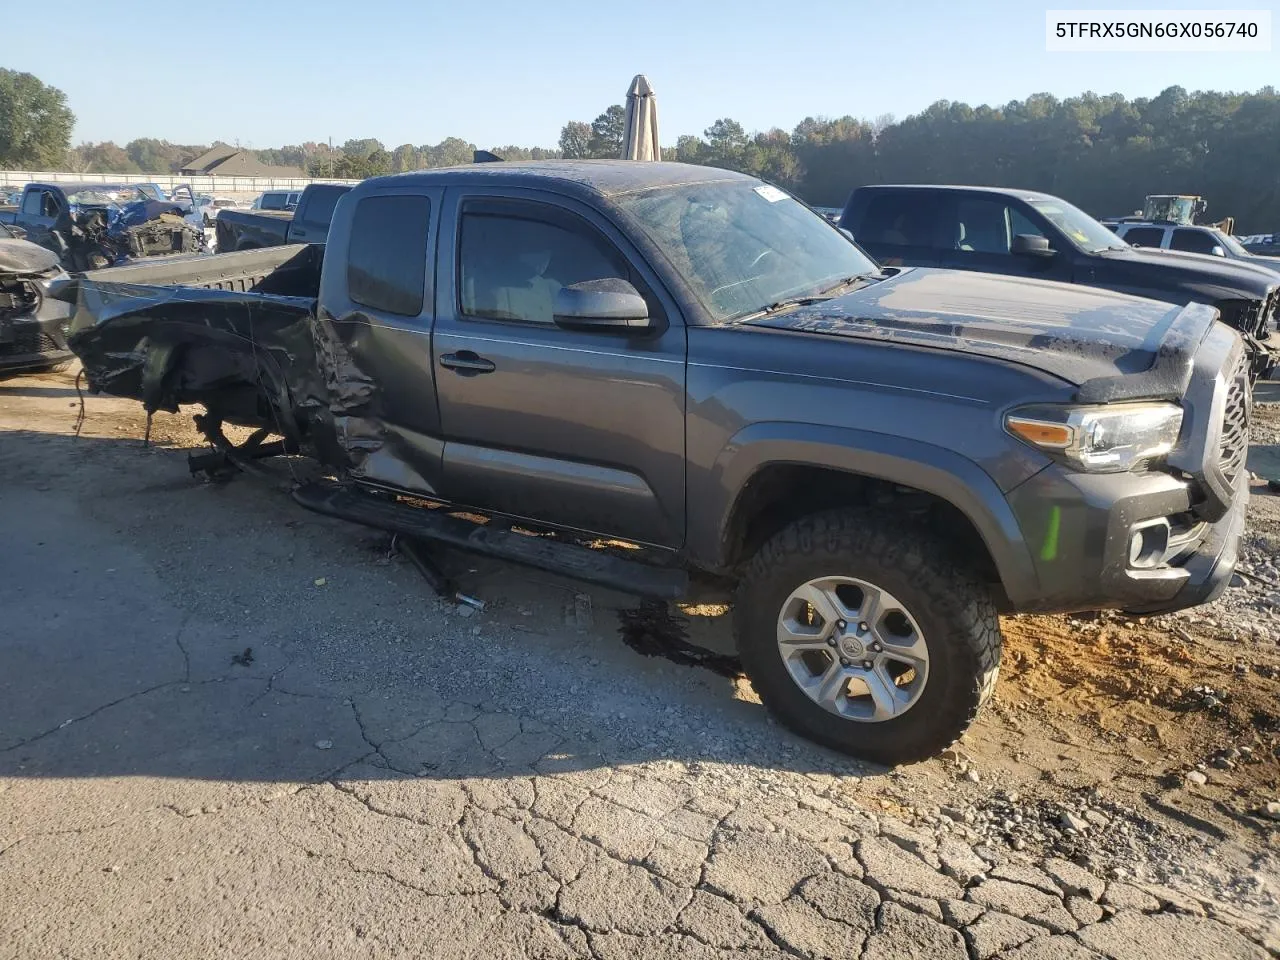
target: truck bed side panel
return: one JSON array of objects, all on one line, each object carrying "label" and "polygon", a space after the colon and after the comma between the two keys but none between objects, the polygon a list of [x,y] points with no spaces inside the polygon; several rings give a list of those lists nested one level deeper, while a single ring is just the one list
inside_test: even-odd
[{"label": "truck bed side panel", "polygon": [[319,249],[305,247],[283,248],[95,271],[66,282],[55,294],[75,305],[69,344],[82,360],[91,390],[140,399],[149,410],[176,410],[180,404],[203,403],[230,422],[270,427],[296,440],[307,428],[308,412],[322,408],[324,385],[318,372],[312,328],[319,279]]}]

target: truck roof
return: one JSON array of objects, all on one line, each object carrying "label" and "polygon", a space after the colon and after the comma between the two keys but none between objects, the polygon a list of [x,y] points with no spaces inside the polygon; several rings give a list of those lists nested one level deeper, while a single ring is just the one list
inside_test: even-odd
[{"label": "truck roof", "polygon": [[904,190],[936,190],[976,192],[1018,198],[1025,200],[1059,200],[1056,196],[1037,191],[1013,188],[975,185],[951,184],[875,184],[856,188],[860,190],[883,190],[887,189]]},{"label": "truck roof", "polygon": [[104,191],[134,188],[142,186],[157,186],[153,183],[97,182],[76,182],[32,181],[25,186],[45,189],[52,188],[61,190],[69,194],[87,190],[95,190]]},{"label": "truck roof", "polygon": [[585,189],[609,197],[665,186],[756,179],[743,174],[719,168],[681,163],[613,160],[543,160],[459,165],[378,177],[366,181],[361,186],[420,184],[424,185],[503,182],[509,185],[534,184],[551,180]]},{"label": "truck roof", "polygon": [[1215,233],[1221,232],[1216,226],[1209,224],[1188,224],[1165,220],[1150,220],[1143,218],[1129,218],[1116,221],[1117,226],[1131,226],[1165,228],[1173,225],[1184,230],[1196,230]]}]

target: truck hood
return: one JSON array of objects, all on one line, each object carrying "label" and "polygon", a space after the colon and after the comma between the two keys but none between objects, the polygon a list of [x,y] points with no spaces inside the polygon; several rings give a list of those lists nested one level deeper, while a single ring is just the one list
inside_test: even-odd
[{"label": "truck hood", "polygon": [[1245,261],[1216,257],[1210,255],[1160,249],[1127,247],[1100,252],[1098,256],[1107,261],[1113,280],[1130,272],[1140,286],[1153,286],[1153,280],[1217,299],[1264,299],[1280,280],[1272,269]]},{"label": "truck hood", "polygon": [[952,351],[1017,363],[1042,370],[1077,386],[1090,385],[1088,392],[1112,399],[1130,395],[1157,396],[1176,388],[1163,381],[1189,373],[1192,354],[1217,318],[1214,308],[1196,304],[1185,307],[1080,286],[973,272],[907,267],[888,279],[869,284],[849,294],[798,309],[745,321],[749,325],[831,336],[858,338]]}]

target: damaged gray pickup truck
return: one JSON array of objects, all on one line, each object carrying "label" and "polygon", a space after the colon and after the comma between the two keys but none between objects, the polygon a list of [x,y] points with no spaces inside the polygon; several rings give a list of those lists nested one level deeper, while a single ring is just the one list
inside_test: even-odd
[{"label": "damaged gray pickup truck", "polygon": [[[225,455],[247,466],[255,456],[298,451],[320,460],[338,479],[296,487],[294,499],[312,509],[424,541],[438,541],[659,598],[689,596],[706,583],[735,589],[734,620],[741,662],[765,704],[800,734],[863,758],[892,763],[928,757],[957,739],[994,689],[1002,648],[996,611],[1175,610],[1216,598],[1232,575],[1246,505],[1250,393],[1243,341],[1205,305],[1182,307],[1058,283],[929,269],[882,269],[835,227],[780,190],[734,172],[677,164],[586,161],[490,164],[369,179],[339,201],[326,247],[296,246],[92,272],[61,288],[76,309],[71,340],[94,390],[141,399],[149,411],[203,403],[200,428]],[[221,427],[228,422],[258,428],[247,443],[231,449]],[[601,538],[638,549],[599,549]]]}]

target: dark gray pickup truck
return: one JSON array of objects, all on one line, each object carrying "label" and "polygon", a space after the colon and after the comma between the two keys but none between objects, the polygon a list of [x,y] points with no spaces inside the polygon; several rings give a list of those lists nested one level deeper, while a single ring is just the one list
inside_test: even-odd
[{"label": "dark gray pickup truck", "polygon": [[[77,305],[71,341],[93,389],[141,399],[149,410],[203,403],[200,427],[215,445],[246,467],[258,455],[297,450],[317,458],[339,479],[294,489],[304,506],[414,538],[439,541],[656,597],[679,598],[709,585],[736,590],[735,629],[743,665],[764,703],[795,730],[833,747],[882,762],[910,761],[938,752],[964,731],[994,687],[1002,650],[996,611],[1171,611],[1211,600],[1225,588],[1235,564],[1248,490],[1249,384],[1245,344],[1207,305],[1178,306],[1054,282],[932,269],[881,269],[831,224],[780,190],[734,172],[675,164],[586,161],[480,165],[366,180],[339,202],[327,243],[101,271],[68,281],[58,294]],[[239,449],[226,443],[224,421],[258,428]],[[598,549],[600,539],[633,543],[635,550]]]},{"label": "dark gray pickup truck", "polygon": [[221,211],[214,223],[218,252],[228,252],[299,243],[324,243],[337,202],[352,187],[339,184],[310,184],[302,192],[296,207],[288,210],[260,210],[244,211],[227,208]]}]

